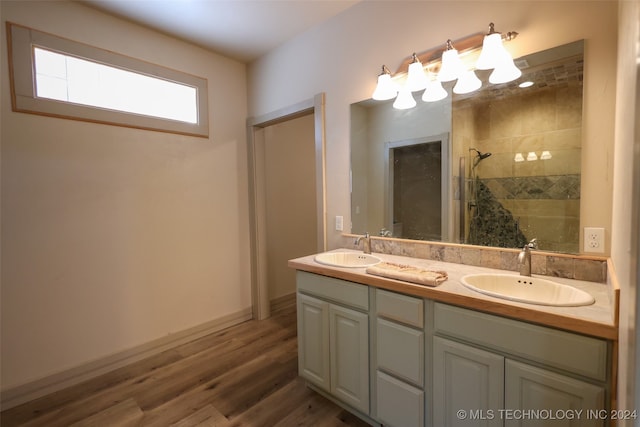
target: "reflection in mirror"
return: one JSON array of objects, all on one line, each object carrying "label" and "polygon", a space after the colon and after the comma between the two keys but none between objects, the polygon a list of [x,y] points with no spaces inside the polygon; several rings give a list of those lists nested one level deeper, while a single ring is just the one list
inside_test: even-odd
[{"label": "reflection in mirror", "polygon": [[[351,105],[352,228],[352,232],[392,235],[401,238],[444,241],[498,247],[519,247],[536,237],[542,250],[575,253],[579,251],[583,48],[583,42],[579,41],[516,59],[516,64],[524,72],[520,80],[500,85],[486,84],[489,72],[476,72],[483,82],[482,90],[466,95],[452,94],[451,84],[444,85],[450,96],[438,102],[426,103],[420,100],[421,93],[416,92],[417,107],[409,110],[393,110],[391,101],[384,102],[368,100]],[[440,142],[429,149],[440,147],[439,161],[425,157],[426,146],[435,141]],[[431,221],[416,221],[422,217],[433,217],[436,210],[441,215],[439,231]],[[400,187],[406,190],[400,209],[394,199]],[[395,149],[403,146],[414,147],[400,156]],[[421,165],[410,173],[401,171],[407,165]],[[523,82],[531,82],[530,87],[519,87]],[[404,176],[400,182],[396,173]],[[440,188],[433,187],[438,180]]]},{"label": "reflection in mirror", "polygon": [[382,231],[382,235],[400,236],[405,239],[428,240],[445,240],[449,215],[447,201],[449,197],[447,186],[442,184],[448,180],[449,172],[445,165],[449,165],[448,155],[448,135],[440,135],[421,139],[385,143],[385,168],[389,171],[386,180],[388,191],[386,218],[388,228]]}]

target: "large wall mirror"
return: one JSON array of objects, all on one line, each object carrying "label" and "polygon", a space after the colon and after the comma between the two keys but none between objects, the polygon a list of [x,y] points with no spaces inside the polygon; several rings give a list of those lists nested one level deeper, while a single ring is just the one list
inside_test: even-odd
[{"label": "large wall mirror", "polygon": [[[422,102],[416,92],[417,107],[407,110],[395,110],[391,101],[366,100],[351,105],[351,113],[352,233],[365,233],[411,239],[452,242],[486,246],[518,248],[535,237],[543,250],[570,253],[579,253],[583,67],[583,40],[516,59],[516,64],[524,74],[516,81],[499,85],[488,85],[488,72],[476,72],[483,82],[481,90],[465,95],[452,94],[451,85],[444,85],[450,95],[443,100],[431,103]],[[532,82],[528,87],[519,87],[524,82]]]}]

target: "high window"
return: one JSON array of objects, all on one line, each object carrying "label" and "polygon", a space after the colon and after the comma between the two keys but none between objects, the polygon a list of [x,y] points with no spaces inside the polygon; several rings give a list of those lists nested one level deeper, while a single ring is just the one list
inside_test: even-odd
[{"label": "high window", "polygon": [[13,110],[16,111],[162,131],[208,137],[207,83],[204,79],[76,42],[9,23],[10,59]]}]

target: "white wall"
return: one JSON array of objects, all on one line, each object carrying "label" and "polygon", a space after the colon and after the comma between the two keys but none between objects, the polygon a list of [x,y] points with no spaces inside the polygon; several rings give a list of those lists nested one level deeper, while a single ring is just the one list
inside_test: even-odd
[{"label": "white wall", "polygon": [[[386,64],[393,72],[413,51],[419,53],[444,44],[447,38],[456,39],[487,30],[489,22],[494,22],[498,31],[517,31],[521,34],[508,46],[515,57],[585,38],[585,79],[584,118],[582,225],[606,227],[608,241],[611,230],[613,138],[616,73],[616,32],[603,30],[617,28],[617,3],[610,1],[577,1],[555,2],[527,1],[363,1],[325,23],[297,37],[250,65],[248,77],[250,115],[257,116],[294,104],[321,92],[326,92],[327,217],[330,224],[336,215],[344,215],[346,225],[350,216],[349,171],[349,104],[371,97],[381,65]],[[340,232],[328,230],[328,247],[333,248],[340,246]]]},{"label": "white wall", "polygon": [[75,2],[59,1],[1,1],[2,19],[207,78],[209,87],[210,138],[197,138],[11,112],[4,21],[2,31],[1,131],[2,233],[2,386],[5,390],[204,323],[251,308],[249,262],[241,262],[249,257],[246,137],[245,122],[247,115],[245,65],[101,13]]},{"label": "white wall", "polygon": [[612,246],[611,256],[621,286],[619,346],[620,356],[618,398],[620,409],[637,409],[634,399],[640,391],[633,388],[638,367],[634,364],[638,342],[636,325],[637,321],[637,284],[639,279],[637,275],[638,261],[638,241],[639,237],[638,218],[631,217],[635,208],[636,216],[640,210],[639,190],[634,186],[640,186],[640,182],[633,180],[634,168],[640,171],[640,164],[634,164],[634,155],[637,163],[640,150],[640,143],[637,139],[638,115],[636,98],[638,93],[637,82],[638,65],[637,60],[640,56],[640,1],[621,1],[619,10],[618,79],[616,110],[613,209]]}]

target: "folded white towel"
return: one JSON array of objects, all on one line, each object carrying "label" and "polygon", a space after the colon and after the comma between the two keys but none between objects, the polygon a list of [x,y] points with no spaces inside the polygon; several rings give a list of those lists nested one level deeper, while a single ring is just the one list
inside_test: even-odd
[{"label": "folded white towel", "polygon": [[448,279],[448,274],[443,271],[433,271],[407,265],[385,262],[381,262],[366,269],[367,273],[379,276],[430,286],[437,286]]}]

